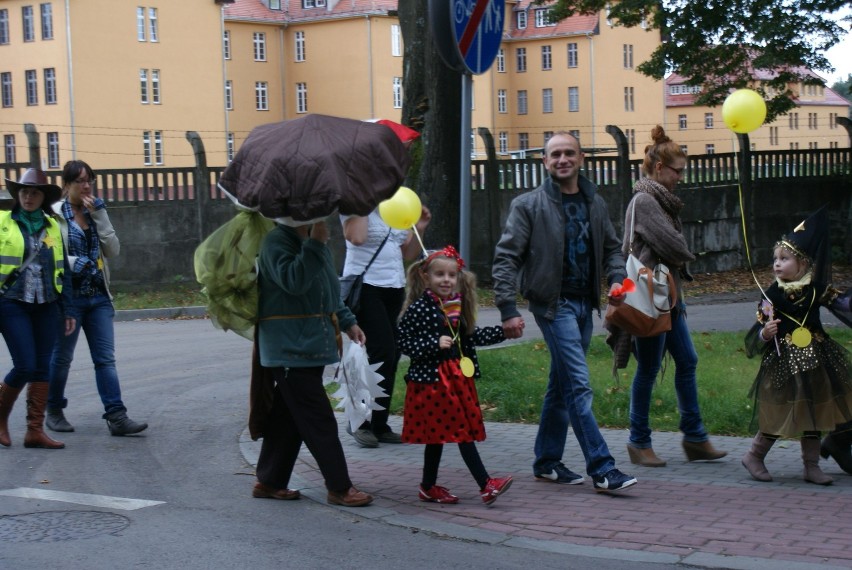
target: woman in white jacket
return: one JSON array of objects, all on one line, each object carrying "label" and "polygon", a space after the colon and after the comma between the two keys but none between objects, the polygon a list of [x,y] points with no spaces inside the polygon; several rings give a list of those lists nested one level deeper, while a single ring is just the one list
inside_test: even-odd
[{"label": "woman in white jacket", "polygon": [[115,313],[109,288],[109,274],[107,258],[119,255],[120,244],[106,210],[105,202],[94,195],[96,178],[90,166],[83,161],[75,160],[65,164],[62,175],[64,198],[52,206],[57,215],[71,271],[72,303],[79,315],[74,333],[64,337],[57,343],[52,356],[50,370],[50,383],[46,424],[53,431],[70,432],[75,430],[64,416],[63,409],[68,405],[64,392],[80,329],[84,329],[94,365],[97,388],[105,409],[104,418],[112,435],[120,436],[138,433],[146,429],[148,424],[130,420],[123,402],[115,364],[113,320]]}]

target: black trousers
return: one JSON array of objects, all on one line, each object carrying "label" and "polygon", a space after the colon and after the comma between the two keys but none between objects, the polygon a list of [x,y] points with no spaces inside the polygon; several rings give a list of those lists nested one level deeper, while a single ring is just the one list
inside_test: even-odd
[{"label": "black trousers", "polygon": [[384,410],[373,410],[370,421],[360,427],[371,429],[376,435],[390,430],[387,424],[390,404],[400,354],[396,344],[395,332],[405,295],[405,288],[392,288],[380,287],[364,284],[362,289],[360,309],[356,316],[359,325],[366,335],[368,359],[370,363],[383,362],[377,371],[384,379],[378,384],[389,396],[376,398],[376,403],[385,408]]},{"label": "black trousers", "polygon": [[273,408],[266,426],[256,471],[258,481],[276,489],[287,488],[302,443],[304,442],[315,459],[324,479],[328,490],[338,492],[346,491],[352,486],[342,446],[338,436],[338,426],[329,400],[322,383],[323,366],[304,368],[272,368],[276,386]]}]

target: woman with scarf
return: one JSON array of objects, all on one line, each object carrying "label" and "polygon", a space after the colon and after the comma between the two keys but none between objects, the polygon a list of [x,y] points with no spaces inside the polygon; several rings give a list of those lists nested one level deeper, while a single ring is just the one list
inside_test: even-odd
[{"label": "woman with scarf", "polygon": [[667,462],[655,454],[652,444],[649,414],[652,390],[667,350],[675,364],[675,386],[680,416],[680,429],[684,435],[682,445],[688,461],[721,459],[727,452],[716,450],[710,442],[701,417],[698,401],[696,374],[698,359],[687,325],[682,290],[682,280],[692,281],[687,269],[687,263],[695,258],[688,248],[679,214],[684,203],[672,192],[686,169],[687,158],[682,148],[668,137],[658,124],[651,132],[653,142],[646,147],[642,170],[644,175],[634,186],[634,196],[627,210],[623,248],[625,256],[630,249],[630,229],[631,217],[635,207],[635,222],[632,247],[633,254],[647,267],[651,268],[662,262],[672,270],[677,293],[678,303],[672,312],[672,329],[658,336],[634,339],[634,353],[638,363],[631,390],[630,419],[630,433],[627,448],[632,463],[650,467],[663,467]]}]

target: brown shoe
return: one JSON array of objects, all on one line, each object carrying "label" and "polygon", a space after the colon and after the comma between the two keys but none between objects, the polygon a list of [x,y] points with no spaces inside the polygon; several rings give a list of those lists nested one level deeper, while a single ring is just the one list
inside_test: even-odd
[{"label": "brown shoe", "polygon": [[627,449],[631,463],[643,466],[652,467],[664,467],[667,463],[666,461],[658,457],[652,448],[638,448],[628,444]]},{"label": "brown shoe", "polygon": [[688,461],[709,461],[721,459],[727,455],[727,452],[715,449],[709,440],[702,442],[691,442],[683,440],[682,445]]},{"label": "brown shoe", "polygon": [[350,507],[356,507],[365,506],[371,503],[374,498],[370,495],[358,490],[353,486],[346,491],[340,492],[328,491],[327,500],[328,504]]},{"label": "brown shoe", "polygon": [[283,488],[285,489],[275,489],[256,481],[251,495],[256,498],[269,498],[281,500],[295,500],[300,498],[300,491]]}]

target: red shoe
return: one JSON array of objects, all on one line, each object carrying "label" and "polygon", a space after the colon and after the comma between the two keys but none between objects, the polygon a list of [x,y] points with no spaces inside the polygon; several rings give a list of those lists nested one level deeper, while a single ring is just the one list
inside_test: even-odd
[{"label": "red shoe", "polygon": [[499,496],[509,489],[514,479],[510,476],[503,478],[493,478],[489,479],[485,487],[482,489],[480,494],[485,505],[490,505],[494,503]]},{"label": "red shoe", "polygon": [[269,498],[281,500],[294,500],[300,498],[300,493],[298,490],[282,489],[275,489],[256,481],[251,495],[255,498]]},{"label": "red shoe", "polygon": [[449,492],[447,488],[437,485],[433,485],[429,490],[425,490],[421,485],[419,488],[419,500],[426,502],[432,502],[444,504],[455,504],[459,502],[459,498]]}]

